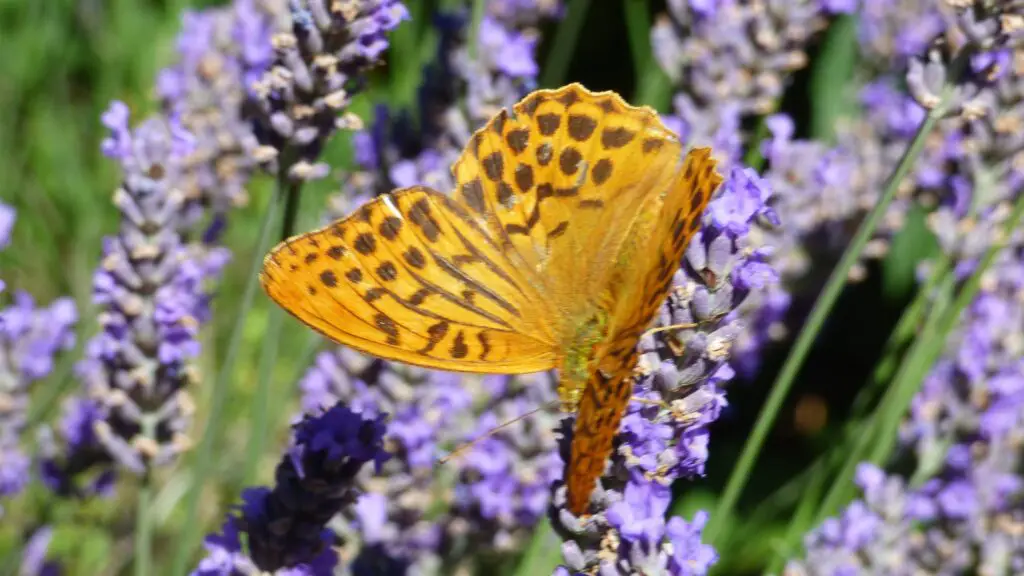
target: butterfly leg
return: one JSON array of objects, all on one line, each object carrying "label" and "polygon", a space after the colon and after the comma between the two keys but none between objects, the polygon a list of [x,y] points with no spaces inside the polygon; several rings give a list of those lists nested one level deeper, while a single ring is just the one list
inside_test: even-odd
[{"label": "butterfly leg", "polygon": [[630,402],[635,402],[641,404],[656,406],[663,409],[669,409],[670,405],[663,400],[659,399],[653,399],[635,396],[630,398]]},{"label": "butterfly leg", "polygon": [[[642,334],[641,340],[647,336],[662,332],[685,330],[703,327],[720,321],[725,315],[719,315],[712,318],[693,323],[684,323],[661,326],[650,328]],[[666,339],[666,342],[672,350],[675,355],[680,356],[685,352],[685,347],[674,339],[670,337]]]},{"label": "butterfly leg", "polygon": [[700,326],[700,323],[683,323],[679,324],[675,324],[651,328],[644,332],[641,338],[641,340],[647,336],[666,331],[672,331],[696,328]]},{"label": "butterfly leg", "polygon": [[667,331],[674,331],[698,328],[712,324],[717,322],[724,318],[725,314],[721,314],[711,318],[692,323],[681,323],[654,327],[649,329],[642,334],[641,339],[649,335]]}]

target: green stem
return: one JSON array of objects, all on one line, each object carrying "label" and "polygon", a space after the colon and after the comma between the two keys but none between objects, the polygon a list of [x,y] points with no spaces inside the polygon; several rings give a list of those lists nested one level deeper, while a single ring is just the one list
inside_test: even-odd
[{"label": "green stem", "polygon": [[876,366],[868,385],[859,391],[851,406],[851,418],[858,420],[867,413],[868,408],[886,383],[890,382],[909,343],[913,341],[919,332],[921,323],[930,309],[929,304],[932,300],[936,289],[949,272],[950,260],[946,255],[940,255],[934,263],[931,274],[923,287],[918,289],[914,299],[904,311],[884,347],[881,359]]},{"label": "green stem", "polygon": [[549,519],[545,516],[534,529],[533,535],[523,555],[514,572],[514,576],[530,576],[536,574],[551,573],[556,566],[560,563],[562,558],[561,547],[561,541],[551,526]]},{"label": "green stem", "polygon": [[[136,499],[136,514],[134,550],[134,576],[147,576],[151,575],[152,557],[152,532],[153,516],[152,512],[153,490],[151,470],[147,467],[140,484]],[[157,417],[151,414],[145,414],[141,420],[141,433],[144,438],[155,439],[156,435]]]},{"label": "green stem", "polygon": [[858,54],[858,44],[856,18],[847,14],[835,18],[829,26],[821,45],[819,55],[815,58],[809,81],[810,105],[809,116],[811,137],[815,140],[827,143],[834,143],[836,120],[848,115],[857,108],[850,100],[850,94],[858,92],[853,89],[855,76],[854,72]]},{"label": "green stem", "polygon": [[[971,275],[961,287],[952,304],[941,319],[929,346],[923,348],[918,364],[909,366],[904,377],[910,380],[903,395],[900,399],[901,404],[893,407],[892,411],[901,415],[905,412],[927,370],[936,362],[943,352],[947,335],[955,328],[963,312],[975,298],[981,289],[982,277],[995,261],[996,257],[1006,246],[1009,239],[1024,217],[1024,193],[1016,200],[1013,210],[1005,222],[999,239],[990,246]],[[875,444],[868,459],[877,465],[883,464],[888,458],[894,448],[897,430],[900,423],[900,417],[884,421],[879,433],[880,441]]]},{"label": "green stem", "polygon": [[[386,94],[393,109],[408,109],[416,118],[417,125],[420,120],[418,116],[419,112],[416,102],[416,93],[423,76],[421,70],[426,56],[435,54],[434,41],[427,42],[424,23],[429,24],[429,18],[425,17],[425,12],[428,8],[427,2],[406,3],[409,14],[409,19],[397,27],[389,36],[390,46],[388,53],[389,85]],[[433,40],[433,27],[430,26],[431,40]]]},{"label": "green stem", "polygon": [[763,115],[757,118],[757,124],[752,135],[749,140],[752,144],[745,153],[743,163],[752,168],[760,172],[764,166],[766,159],[762,152],[762,142],[769,136],[769,130],[767,124],[767,115]]},{"label": "green stem", "polygon": [[624,13],[633,63],[636,70],[634,104],[647,105],[659,111],[666,111],[671,103],[672,81],[661,68],[654,56],[651,45],[651,26],[647,0],[627,0],[624,4]]},{"label": "green stem", "polygon": [[[279,350],[280,335],[285,314],[281,307],[273,305],[268,312],[268,325],[264,338],[259,360],[256,390],[251,411],[249,441],[243,476],[243,486],[252,484],[257,473],[259,459],[265,445],[267,436],[274,428],[270,415],[273,374]],[[287,190],[281,236],[282,240],[292,237],[299,211],[301,186],[284,180],[279,180],[278,185],[279,189]]]},{"label": "green stem", "polygon": [[816,340],[821,329],[843,289],[853,266],[860,258],[863,250],[892,201],[898,187],[922,151],[926,139],[944,113],[945,107],[950,98],[950,88],[944,91],[941,105],[932,110],[920,125],[914,138],[889,178],[878,202],[863,222],[835,268],[811,311],[786,360],[758,417],[753,430],[727,483],[720,501],[704,533],[706,540],[713,543],[724,526],[730,519],[739,496],[743,490],[777,416],[802,365]]},{"label": "green stem", "polygon": [[[211,390],[209,415],[201,442],[198,448],[190,488],[187,492],[184,504],[185,520],[182,525],[188,528],[178,537],[171,575],[182,576],[188,571],[186,566],[199,539],[202,531],[196,529],[201,495],[212,470],[213,454],[220,431],[220,418],[224,410],[231,380],[243,340],[244,327],[255,297],[263,256],[270,247],[271,232],[284,200],[287,196],[280,187],[269,202],[263,218],[239,308],[235,314],[235,318],[224,359]],[[286,169],[282,167],[280,172],[287,173]]]},{"label": "green stem", "polygon": [[582,29],[591,0],[569,0],[565,15],[557,28],[552,46],[540,77],[540,87],[558,88],[564,81]]},{"label": "green stem", "polygon": [[288,182],[286,176],[282,176],[279,180],[278,185],[278,194],[285,194],[285,206],[281,231],[280,239],[283,240],[287,239],[294,235],[295,224],[297,223],[300,201],[301,184]]},{"label": "green stem", "polygon": [[767,573],[776,574],[780,572],[791,551],[805,531],[804,527],[814,516],[816,506],[824,489],[829,474],[823,465],[816,470],[804,491],[804,495],[796,509],[781,543],[776,552],[775,557]]},{"label": "green stem", "polygon": [[74,353],[62,356],[52,374],[44,381],[43,385],[34,391],[30,399],[30,404],[27,412],[24,430],[34,430],[42,423],[48,420],[54,410],[61,406],[59,401],[76,380],[71,377],[75,362],[74,358],[80,357],[78,353],[80,348],[76,347]]},{"label": "green stem", "polygon": [[153,494],[151,475],[147,472],[143,478],[137,495],[136,506],[135,544],[134,557],[134,576],[151,576],[152,572],[152,520],[150,512]]},{"label": "green stem", "polygon": [[651,24],[646,0],[626,0],[623,4],[624,15],[631,55],[635,71],[635,82],[637,86],[641,85],[647,67],[651,65],[653,59],[650,36],[651,30]]},{"label": "green stem", "polygon": [[938,330],[941,319],[948,309],[950,293],[954,278],[952,273],[947,273],[942,279],[929,312],[921,331],[922,336],[914,340],[878,407],[868,419],[865,433],[859,436],[853,448],[847,453],[847,457],[840,472],[834,480],[831,488],[819,508],[814,524],[818,524],[838,509],[842,502],[848,501],[854,489],[853,480],[856,468],[872,444],[885,438],[883,429],[888,427],[886,422],[896,422],[897,426],[906,404],[917,388],[908,376],[919,371],[924,353],[934,340],[945,340]]},{"label": "green stem", "polygon": [[470,58],[475,61],[477,59],[479,48],[479,33],[482,21],[485,13],[486,5],[486,0],[473,0],[472,6],[471,19],[468,42],[468,49]]},{"label": "green stem", "polygon": [[253,400],[250,416],[250,431],[248,437],[248,448],[242,480],[242,486],[248,486],[254,484],[258,469],[258,464],[268,435],[274,426],[269,422],[272,374],[279,350],[280,334],[283,323],[284,314],[279,306],[272,306],[268,312],[268,324],[261,351],[258,366],[257,387]]}]

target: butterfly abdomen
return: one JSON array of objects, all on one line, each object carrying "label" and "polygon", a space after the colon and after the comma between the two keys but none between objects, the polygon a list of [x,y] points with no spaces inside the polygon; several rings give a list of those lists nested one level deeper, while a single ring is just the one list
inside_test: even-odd
[{"label": "butterfly abdomen", "polygon": [[631,397],[633,383],[632,372],[637,360],[635,345],[622,350],[622,358],[604,357],[601,363],[609,368],[597,368],[592,371],[579,399],[578,415],[576,421],[567,476],[568,508],[574,515],[581,515],[587,511],[590,495],[598,478],[603,475],[605,466],[614,446],[613,440]]}]

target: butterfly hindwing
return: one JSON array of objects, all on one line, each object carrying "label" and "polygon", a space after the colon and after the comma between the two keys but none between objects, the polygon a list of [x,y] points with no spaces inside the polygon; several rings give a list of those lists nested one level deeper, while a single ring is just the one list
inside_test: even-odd
[{"label": "butterfly hindwing", "polygon": [[607,281],[610,264],[629,230],[629,224],[651,191],[668,184],[681,159],[681,146],[673,134],[664,128],[651,108],[629,106],[613,92],[592,93],[575,83],[557,90],[538,90],[514,106],[512,112],[500,111],[486,126],[474,134],[466,150],[452,169],[458,184],[454,195],[502,246],[512,262],[535,277],[557,309],[571,309],[580,302],[595,303],[597,290]]},{"label": "butterfly hindwing", "polygon": [[613,440],[631,397],[638,341],[666,297],[687,245],[700,226],[701,217],[711,196],[722,181],[708,148],[692,150],[687,156],[681,169],[661,196],[652,197],[633,223],[630,234],[623,246],[613,273],[612,289],[617,289],[612,299],[616,304],[610,324],[609,336],[596,350],[596,369],[592,372],[581,397],[574,434],[567,480],[569,510],[576,514],[584,513],[596,481],[603,474],[604,466],[613,449]]}]

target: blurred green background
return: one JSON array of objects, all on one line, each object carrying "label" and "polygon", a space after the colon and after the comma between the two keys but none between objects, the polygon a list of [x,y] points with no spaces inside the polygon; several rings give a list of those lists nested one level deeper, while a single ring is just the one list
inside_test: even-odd
[{"label": "blurred green background", "polygon": [[[0,0],[0,197],[19,211],[10,248],[0,254],[0,269],[10,288],[30,291],[42,304],[62,295],[72,295],[81,310],[77,351],[64,355],[54,375],[36,389],[33,414],[51,421],[60,411],[55,397],[78,386],[70,372],[83,344],[95,331],[95,311],[91,304],[92,274],[101,250],[101,238],[117,229],[117,213],[110,201],[119,177],[116,165],[99,154],[99,144],[106,134],[98,119],[113,98],[127,102],[136,121],[156,110],[153,88],[156,71],[172,62],[182,10],[216,4],[175,0]],[[726,532],[729,536],[719,573],[737,574],[758,568],[799,494],[775,491],[833,443],[856,390],[867,380],[888,332],[913,288],[910,272],[919,254],[902,253],[903,261],[886,261],[865,281],[846,290],[760,459],[754,478]],[[671,88],[650,57],[646,34],[653,17],[664,10],[664,2],[650,2],[631,12],[626,1],[577,2],[588,9],[581,35],[572,50],[553,50],[558,23],[546,25],[538,57],[543,67],[542,87],[578,80],[592,89],[613,89],[635,102],[653,103],[666,112]],[[54,501],[39,485],[7,509],[0,532],[0,558],[19,547],[27,529],[48,522],[58,527],[51,551],[82,574],[115,574],[129,561],[132,520],[131,505],[133,483],[127,479],[115,499],[79,504]],[[204,487],[201,527],[181,525],[180,501],[188,484],[187,459],[157,479],[155,552],[158,564],[169,556],[171,538],[180,530],[206,530],[215,527],[244,484],[247,420],[269,304],[262,293],[245,326],[245,342],[230,393],[226,429],[217,450],[216,483]],[[785,345],[770,351],[755,382],[735,381],[728,396],[733,409],[714,427],[707,478],[677,485],[681,510],[690,518],[694,509],[711,507],[732,466],[784,354]],[[811,65],[794,78],[781,107],[798,119],[798,135],[828,137],[850,74],[835,74],[849,68],[854,48],[849,30],[811,48]],[[429,17],[405,23],[395,34],[388,65],[374,72],[371,88],[354,107],[366,120],[372,103],[409,104],[418,84],[420,68],[432,53]],[[274,396],[290,407],[275,404],[275,435],[257,471],[259,482],[269,482],[297,400],[296,380],[309,363],[312,339],[307,329],[288,319],[273,380]],[[269,182],[262,176],[250,187],[251,204],[233,213],[224,242],[235,254],[219,290],[224,295],[239,294],[253,253],[261,211],[269,196]],[[237,299],[225,296],[214,300],[214,320],[204,335],[200,371],[210,383],[236,314]],[[314,224],[338,180],[334,177],[303,191],[301,229]],[[834,262],[826,254],[815,266],[790,314],[795,321],[801,319]],[[347,135],[341,134],[328,150],[327,159],[339,172],[349,166]],[[201,386],[193,391],[198,410],[194,438],[199,438],[209,391]],[[919,225],[904,242],[927,249]],[[426,15],[447,1],[413,5],[416,14]],[[778,505],[777,512],[764,506],[765,498]],[[12,296],[9,289],[0,299],[5,306]]]}]

